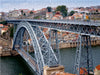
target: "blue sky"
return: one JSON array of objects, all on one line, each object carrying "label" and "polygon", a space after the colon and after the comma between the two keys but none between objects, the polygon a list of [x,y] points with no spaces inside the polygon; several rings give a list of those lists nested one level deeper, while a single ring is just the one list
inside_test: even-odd
[{"label": "blue sky", "polygon": [[43,8],[49,6],[55,7],[59,5],[66,5],[68,7],[78,7],[85,6],[83,7],[90,6],[100,5],[100,0],[0,0],[0,12],[3,11],[7,11],[15,9],[23,9],[21,8],[28,9],[35,9],[35,10]]}]

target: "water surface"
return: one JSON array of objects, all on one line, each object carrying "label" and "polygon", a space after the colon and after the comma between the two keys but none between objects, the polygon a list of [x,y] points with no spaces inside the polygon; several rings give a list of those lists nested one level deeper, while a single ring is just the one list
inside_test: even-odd
[{"label": "water surface", "polygon": [[[0,60],[0,70],[1,74],[0,75],[35,75],[33,71],[31,70],[30,69],[30,68],[24,60],[19,56],[14,56],[16,57],[1,57]],[[73,68],[75,61],[74,63],[75,58],[76,48],[69,48],[65,49],[62,49],[60,50],[61,54],[61,64],[64,65],[65,69],[65,72],[68,72],[72,73],[73,72]],[[100,64],[100,46],[95,46],[97,47],[92,47],[93,51],[93,57],[94,63],[94,67],[99,64]]]}]

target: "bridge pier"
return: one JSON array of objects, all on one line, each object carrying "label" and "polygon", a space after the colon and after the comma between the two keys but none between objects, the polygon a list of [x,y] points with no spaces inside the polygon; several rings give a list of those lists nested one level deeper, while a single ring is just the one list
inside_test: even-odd
[{"label": "bridge pier", "polygon": [[43,75],[55,75],[55,74],[60,72],[64,72],[64,67],[62,66],[55,67],[51,67],[45,66],[44,69]]},{"label": "bridge pier", "polygon": [[76,54],[75,63],[74,74],[80,75],[81,72],[79,71],[83,71],[82,74],[88,74],[93,73],[93,60],[92,55],[91,44],[91,40],[90,36],[86,35],[79,35],[78,41],[77,44],[78,42],[77,47]]}]

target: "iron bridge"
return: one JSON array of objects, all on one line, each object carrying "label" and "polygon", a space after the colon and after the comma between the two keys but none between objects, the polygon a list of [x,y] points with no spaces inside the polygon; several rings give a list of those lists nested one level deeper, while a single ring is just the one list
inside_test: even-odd
[{"label": "iron bridge", "polygon": [[[75,61],[74,74],[80,75],[80,69],[83,69],[85,75],[86,71],[84,69],[85,67],[87,70],[87,71],[88,74],[92,72],[93,74],[93,61],[92,57],[91,42],[91,38],[92,36],[96,37],[100,37],[100,23],[98,22],[88,21],[90,22],[84,21],[60,21],[42,20],[25,19],[22,19],[18,20],[7,20],[7,23],[11,23],[14,24],[14,31],[13,46],[13,50],[17,50],[17,51],[25,60],[31,67],[36,73],[38,75],[43,75],[43,68],[44,66],[55,67],[60,65],[61,64],[60,57],[59,45],[57,31],[73,32],[74,33],[79,34],[78,40],[77,41],[76,56]],[[42,31],[43,28],[48,28],[49,30],[49,42],[48,40]],[[56,45],[55,44],[55,49],[54,51],[51,45],[51,39],[52,41],[51,35],[53,35]],[[30,42],[29,39],[31,40],[31,44],[28,42]],[[26,42],[26,45],[23,44]],[[33,56],[32,54],[33,52]]]}]

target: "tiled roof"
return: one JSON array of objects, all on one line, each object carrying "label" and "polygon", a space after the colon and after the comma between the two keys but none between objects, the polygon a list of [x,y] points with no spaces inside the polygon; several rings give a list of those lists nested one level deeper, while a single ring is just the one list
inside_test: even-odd
[{"label": "tiled roof", "polygon": [[99,70],[100,70],[100,65],[96,66],[96,69]]},{"label": "tiled roof", "polygon": [[3,27],[3,24],[0,24],[0,27]]},{"label": "tiled roof", "polygon": [[9,29],[7,28],[3,28],[1,29],[7,31]]}]

